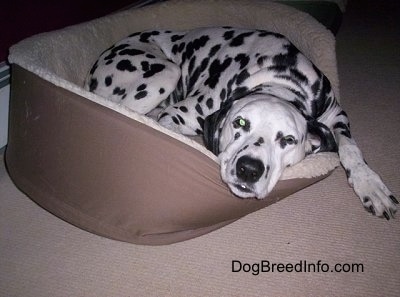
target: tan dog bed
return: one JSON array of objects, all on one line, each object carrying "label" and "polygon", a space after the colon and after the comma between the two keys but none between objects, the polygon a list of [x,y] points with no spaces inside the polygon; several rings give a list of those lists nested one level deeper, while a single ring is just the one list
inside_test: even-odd
[{"label": "tan dog bed", "polygon": [[231,26],[263,29],[284,34],[322,70],[330,80],[337,97],[339,97],[334,38],[330,32],[308,15],[284,5],[262,1],[207,1],[171,1],[142,8],[128,10],[86,23],[26,39],[11,48],[9,60],[12,65],[12,96],[10,104],[10,128],[6,159],[9,172],[17,186],[41,206],[63,219],[81,228],[106,237],[133,243],[154,245],[171,243],[195,237],[221,227],[241,217],[275,202],[326,177],[340,163],[335,153],[323,153],[309,156],[299,164],[287,169],[271,194],[264,200],[240,199],[232,195],[220,178],[218,159],[197,142],[164,129],[151,119],[135,113],[86,91],[82,87],[87,73],[100,53],[114,43],[133,32],[149,29],[188,29],[198,27],[227,25]]}]

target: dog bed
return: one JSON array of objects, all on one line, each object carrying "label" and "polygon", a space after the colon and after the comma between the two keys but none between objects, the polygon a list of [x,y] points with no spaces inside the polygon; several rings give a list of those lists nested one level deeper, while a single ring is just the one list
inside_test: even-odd
[{"label": "dog bed", "polygon": [[227,25],[237,27],[258,28],[280,33],[286,36],[321,69],[330,80],[337,97],[339,97],[334,38],[329,31],[307,14],[281,4],[263,1],[203,0],[199,1],[169,1],[137,9],[130,9],[82,24],[28,38],[10,48],[9,60],[12,65],[9,142],[6,153],[6,161],[9,172],[16,185],[34,201],[57,216],[85,230],[113,239],[139,244],[157,245],[177,242],[201,235],[226,225],[252,212],[267,206],[328,176],[339,163],[337,155],[333,153],[324,153],[308,156],[304,161],[286,170],[271,194],[264,200],[236,198],[221,180],[217,158],[195,139],[176,134],[161,127],[155,121],[86,91],[82,87],[87,73],[100,53],[114,43],[133,32],[149,29],[188,29],[198,27]]}]

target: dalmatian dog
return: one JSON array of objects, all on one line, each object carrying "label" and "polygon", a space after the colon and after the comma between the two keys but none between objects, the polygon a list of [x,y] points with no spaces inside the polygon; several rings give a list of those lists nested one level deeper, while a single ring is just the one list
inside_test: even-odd
[{"label": "dalmatian dog", "polygon": [[375,172],[370,169],[351,135],[348,118],[336,100],[328,79],[296,47],[280,34],[260,30],[220,27],[178,31],[160,30],[135,33],[120,41],[102,53],[90,71],[85,84],[86,89],[142,114],[157,111],[159,124],[176,132],[188,135],[203,135],[206,147],[219,157],[222,179],[237,197],[263,199],[270,193],[285,168],[301,161],[307,154],[328,151],[338,152],[350,184],[366,209],[375,215],[389,219],[394,216],[398,201]]}]

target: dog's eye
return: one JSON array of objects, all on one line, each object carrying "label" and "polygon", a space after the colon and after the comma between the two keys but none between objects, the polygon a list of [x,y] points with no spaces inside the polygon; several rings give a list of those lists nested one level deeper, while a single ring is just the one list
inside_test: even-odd
[{"label": "dog's eye", "polygon": [[239,117],[235,119],[233,123],[234,128],[239,129],[237,128],[242,128],[247,131],[249,130],[250,126],[250,122],[247,120],[241,117]]},{"label": "dog's eye", "polygon": [[281,143],[282,142],[286,145],[290,145],[298,143],[297,142],[294,136],[290,135],[284,137],[281,139]]}]

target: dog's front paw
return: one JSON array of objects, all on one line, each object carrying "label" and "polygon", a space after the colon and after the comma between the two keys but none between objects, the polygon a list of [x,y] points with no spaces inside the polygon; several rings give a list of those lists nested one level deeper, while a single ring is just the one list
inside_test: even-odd
[{"label": "dog's front paw", "polygon": [[169,108],[168,108],[159,114],[158,119],[158,123],[164,127],[168,129],[177,133],[186,135],[190,136],[199,134],[197,130],[194,130],[190,121],[182,114],[180,114],[174,110]]},{"label": "dog's front paw", "polygon": [[182,133],[180,128],[181,124],[178,117],[170,115],[170,114],[166,112],[163,112],[159,114],[158,121],[159,124],[168,129],[177,133]]},{"label": "dog's front paw", "polygon": [[349,183],[353,186],[354,190],[361,200],[362,203],[366,210],[379,217],[385,217],[388,221],[396,213],[398,201],[386,186],[378,175],[365,164],[352,172],[347,171]]}]

